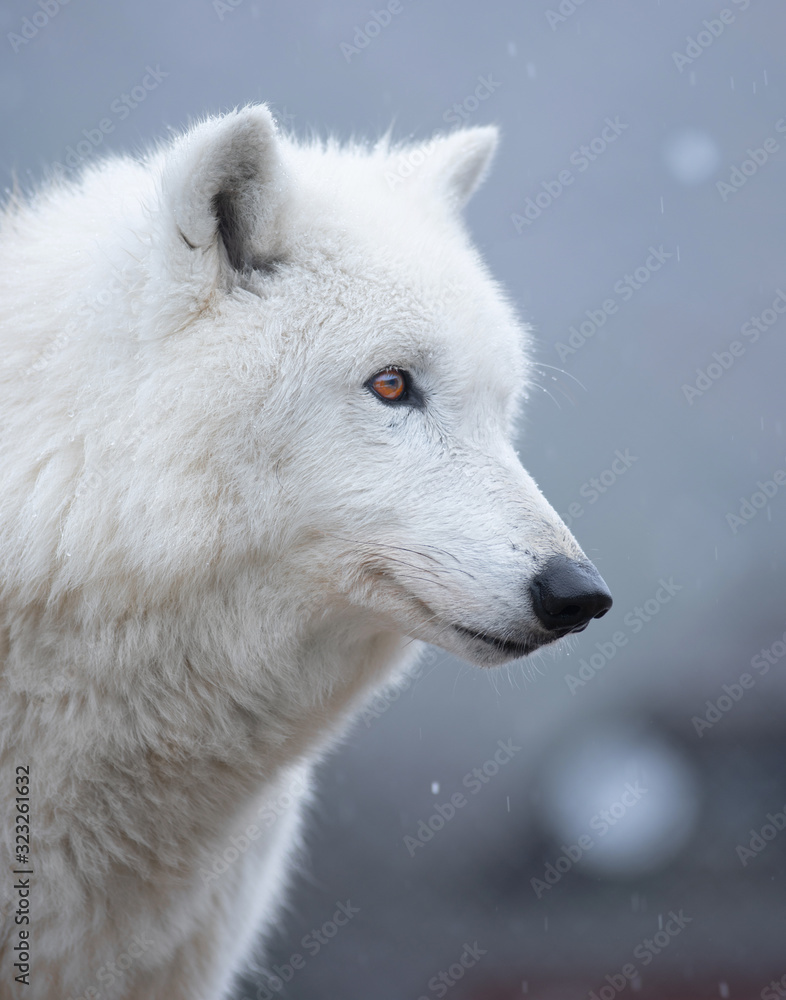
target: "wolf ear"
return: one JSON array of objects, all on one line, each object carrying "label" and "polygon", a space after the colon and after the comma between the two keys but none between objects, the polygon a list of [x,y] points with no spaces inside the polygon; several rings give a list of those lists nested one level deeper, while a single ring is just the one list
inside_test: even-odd
[{"label": "wolf ear", "polygon": [[447,199],[458,208],[462,208],[485,179],[499,141],[499,131],[494,125],[459,130],[443,137],[436,137],[423,148],[427,158],[422,166],[430,182],[435,183]]},{"label": "wolf ear", "polygon": [[199,255],[205,264],[212,260],[212,270],[244,273],[269,269],[278,252],[277,219],[281,205],[284,182],[275,124],[267,107],[258,104],[200,123],[182,137],[166,159],[162,181],[164,210],[175,230],[168,234],[179,243],[178,254]]}]

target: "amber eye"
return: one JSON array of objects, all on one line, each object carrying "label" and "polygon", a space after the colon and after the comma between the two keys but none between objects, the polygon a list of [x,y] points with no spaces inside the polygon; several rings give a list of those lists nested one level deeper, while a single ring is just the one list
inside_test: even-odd
[{"label": "amber eye", "polygon": [[387,402],[394,402],[402,400],[407,394],[407,380],[404,372],[395,368],[387,368],[375,375],[367,384],[381,399]]}]

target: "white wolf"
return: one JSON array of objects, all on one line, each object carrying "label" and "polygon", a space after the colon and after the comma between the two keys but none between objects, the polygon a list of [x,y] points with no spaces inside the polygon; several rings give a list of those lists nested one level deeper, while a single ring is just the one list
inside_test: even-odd
[{"label": "white wolf", "polygon": [[468,240],[459,211],[485,173],[498,137],[494,128],[466,129],[409,149],[301,145],[278,134],[267,107],[255,105],[200,124],[140,162],[118,157],[6,208],[0,233],[0,774],[2,792],[0,972],[4,997],[190,1000],[224,998],[282,896],[311,768],[370,695],[432,642],[479,666],[499,665],[584,626],[612,603],[603,581],[518,460],[510,439],[527,370],[526,332]]}]

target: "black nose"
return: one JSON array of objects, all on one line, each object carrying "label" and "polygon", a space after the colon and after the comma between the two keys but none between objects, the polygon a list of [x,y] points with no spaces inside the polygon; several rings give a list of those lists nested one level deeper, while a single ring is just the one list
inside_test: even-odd
[{"label": "black nose", "polygon": [[581,631],[592,618],[601,618],[612,606],[612,597],[605,583],[594,566],[588,562],[579,562],[562,555],[552,557],[530,585],[530,592],[534,610],[540,623],[549,630],[562,632]]}]

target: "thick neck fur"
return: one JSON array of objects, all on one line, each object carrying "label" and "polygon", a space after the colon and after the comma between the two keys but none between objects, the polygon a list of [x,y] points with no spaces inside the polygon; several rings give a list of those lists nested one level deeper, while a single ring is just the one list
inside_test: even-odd
[{"label": "thick neck fur", "polygon": [[[139,610],[112,628],[89,619],[88,601],[59,612],[47,607],[29,608],[21,630],[18,624],[5,675],[1,726],[18,760],[31,760],[34,774],[47,774],[47,786],[60,789],[50,824],[38,833],[51,842],[67,836],[83,870],[109,876],[115,856],[139,876],[187,873],[206,851],[230,835],[251,802],[256,802],[290,769],[324,751],[368,689],[383,680],[402,653],[402,638],[363,626],[361,614],[342,616],[340,626],[329,614],[298,620],[296,611],[280,608],[280,597],[258,586],[249,593],[247,581],[238,579],[234,587],[214,594],[191,591],[178,609],[168,605]],[[59,636],[48,657],[40,657],[42,633]],[[39,656],[34,664],[24,658],[36,637]],[[66,715],[70,725],[51,726],[49,721]]]}]

